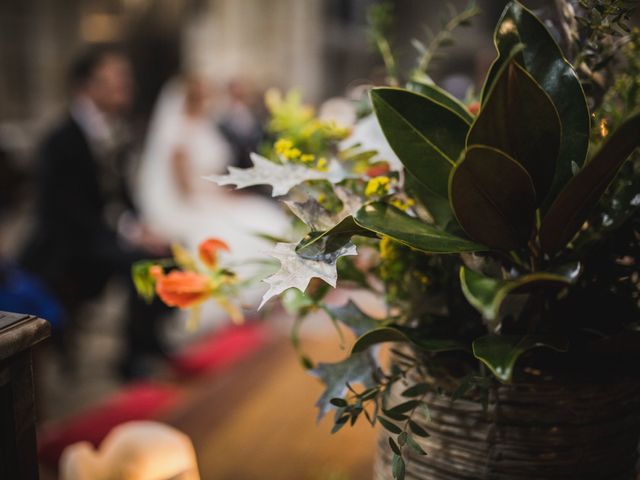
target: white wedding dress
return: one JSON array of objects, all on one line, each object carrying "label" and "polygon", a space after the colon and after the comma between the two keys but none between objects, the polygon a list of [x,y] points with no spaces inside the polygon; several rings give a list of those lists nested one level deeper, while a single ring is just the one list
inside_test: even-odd
[{"label": "white wedding dress", "polygon": [[[195,120],[184,115],[185,98],[184,89],[180,82],[172,81],[163,89],[155,109],[140,164],[138,179],[138,199],[143,221],[154,231],[170,241],[180,243],[195,253],[199,243],[209,237],[219,238],[228,243],[232,252],[223,258],[244,278],[259,275],[261,269],[252,260],[270,258],[264,253],[273,247],[270,243],[260,238],[256,234],[266,234],[280,237],[289,230],[290,221],[276,202],[252,193],[230,191],[202,178],[209,175],[224,173],[232,158],[230,147],[215,126],[213,119],[207,116]],[[193,192],[188,197],[181,194],[173,172],[172,159],[179,148],[186,158]],[[255,306],[266,285],[262,284],[247,296],[243,295],[243,300]]]}]

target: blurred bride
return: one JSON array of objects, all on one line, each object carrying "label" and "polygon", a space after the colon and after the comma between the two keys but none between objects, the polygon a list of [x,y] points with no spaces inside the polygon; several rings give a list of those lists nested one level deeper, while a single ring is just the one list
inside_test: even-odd
[{"label": "blurred bride", "polygon": [[[248,261],[264,256],[261,252],[269,249],[271,245],[255,234],[281,235],[289,223],[283,211],[272,200],[250,193],[232,192],[203,179],[204,176],[224,173],[232,158],[231,148],[216,126],[213,111],[212,93],[209,85],[202,77],[191,76],[170,81],[162,90],[153,115],[140,164],[138,187],[140,209],[144,219],[154,231],[171,241],[180,242],[193,252],[201,241],[208,237],[216,237],[226,241],[231,248],[230,261],[240,265],[240,273],[245,277],[257,274],[257,268]],[[251,296],[250,302],[257,300],[257,294]]]}]

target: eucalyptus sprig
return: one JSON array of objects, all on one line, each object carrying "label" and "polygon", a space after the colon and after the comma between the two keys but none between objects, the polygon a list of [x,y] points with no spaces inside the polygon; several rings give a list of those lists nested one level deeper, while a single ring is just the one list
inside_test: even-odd
[{"label": "eucalyptus sprig", "polygon": [[475,0],[473,0],[460,12],[451,4],[447,4],[450,16],[442,20],[442,27],[435,35],[429,28],[425,28],[427,39],[427,44],[417,39],[413,39],[412,43],[419,53],[415,68],[411,75],[412,80],[422,80],[430,68],[432,62],[437,59],[441,49],[454,44],[454,31],[461,26],[468,26],[473,18],[480,14],[481,10],[476,4]]}]

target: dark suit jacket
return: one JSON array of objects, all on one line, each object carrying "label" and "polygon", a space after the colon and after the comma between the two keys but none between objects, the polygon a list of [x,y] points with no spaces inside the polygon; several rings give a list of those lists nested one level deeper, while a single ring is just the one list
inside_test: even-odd
[{"label": "dark suit jacket", "polygon": [[34,232],[23,255],[23,263],[28,269],[37,273],[61,296],[65,296],[64,290],[68,290],[80,300],[98,293],[109,276],[117,270],[128,269],[128,260],[124,257],[116,233],[105,221],[104,214],[107,199],[101,185],[101,172],[85,134],[70,115],[47,136],[41,147],[38,161],[36,186],[37,206]]}]

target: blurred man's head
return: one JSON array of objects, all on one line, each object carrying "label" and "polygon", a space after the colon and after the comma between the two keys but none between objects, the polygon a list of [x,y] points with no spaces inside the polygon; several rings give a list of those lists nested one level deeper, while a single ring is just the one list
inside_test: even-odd
[{"label": "blurred man's head", "polygon": [[130,63],[126,56],[117,48],[109,46],[92,46],[76,59],[71,68],[71,83],[74,94],[80,94],[85,95],[91,99],[99,109],[108,114],[113,115],[124,113],[129,107],[132,100],[133,82]]}]

